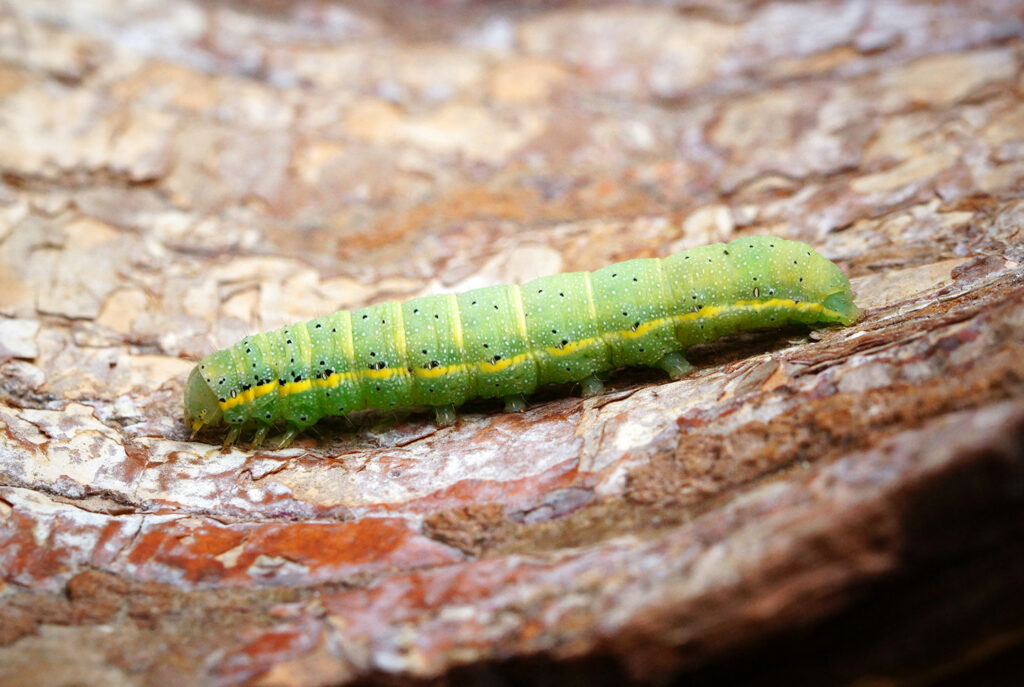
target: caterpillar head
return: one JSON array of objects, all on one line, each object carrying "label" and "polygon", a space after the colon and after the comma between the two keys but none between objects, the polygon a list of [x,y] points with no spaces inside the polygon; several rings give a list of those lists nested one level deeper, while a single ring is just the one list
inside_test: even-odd
[{"label": "caterpillar head", "polygon": [[187,381],[184,401],[186,425],[191,428],[193,435],[205,426],[215,426],[221,424],[224,417],[216,396],[201,374],[198,365],[191,373]]}]

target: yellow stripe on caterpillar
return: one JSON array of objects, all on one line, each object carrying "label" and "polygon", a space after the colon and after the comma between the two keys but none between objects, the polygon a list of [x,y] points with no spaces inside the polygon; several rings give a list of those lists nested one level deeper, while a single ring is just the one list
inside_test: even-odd
[{"label": "yellow stripe on caterpillar", "polygon": [[[773,298],[765,301],[745,300],[722,306],[705,306],[695,312],[660,318],[642,323],[635,329],[618,330],[601,336],[571,341],[560,347],[545,347],[543,352],[555,356],[563,356],[571,354],[602,339],[614,336],[630,339],[643,336],[655,328],[685,321],[713,318],[735,310],[759,310],[769,308],[788,308],[836,315],[820,303],[812,302],[796,302],[790,299]],[[407,370],[399,368],[366,369],[358,372],[333,373],[325,379],[303,380],[279,385],[277,380],[244,391],[219,403],[223,411],[252,401],[278,389],[280,395],[285,396],[310,390],[314,382],[320,388],[337,387],[344,381],[362,378],[384,380],[408,374]],[[436,378],[462,371],[472,364],[480,372],[498,372],[520,363],[535,355],[538,351],[528,351],[509,358],[494,361],[488,360],[475,363],[459,363],[451,365],[414,369],[413,376],[420,378]]]}]

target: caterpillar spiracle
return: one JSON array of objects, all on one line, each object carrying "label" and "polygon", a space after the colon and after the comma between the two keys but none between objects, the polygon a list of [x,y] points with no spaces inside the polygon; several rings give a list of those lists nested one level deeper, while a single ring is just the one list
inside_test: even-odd
[{"label": "caterpillar spiracle", "polygon": [[655,366],[677,379],[692,369],[684,356],[688,347],[738,332],[797,323],[813,326],[846,326],[860,317],[848,280],[837,266],[805,244],[763,235],[683,251],[665,258],[636,259],[612,264],[596,271],[554,274],[519,285],[498,285],[455,294],[430,295],[403,302],[389,301],[353,311],[343,311],[252,336],[202,359],[188,377],[184,399],[185,421],[194,434],[204,427],[230,426],[224,445],[233,444],[243,429],[254,430],[253,445],[259,447],[274,424],[285,424],[282,447],[324,416],[408,406],[433,406],[440,427],[455,422],[455,407],[476,396],[503,398],[510,412],[524,409],[524,397],[542,384],[579,382],[585,397],[602,392],[599,373],[622,366]]}]

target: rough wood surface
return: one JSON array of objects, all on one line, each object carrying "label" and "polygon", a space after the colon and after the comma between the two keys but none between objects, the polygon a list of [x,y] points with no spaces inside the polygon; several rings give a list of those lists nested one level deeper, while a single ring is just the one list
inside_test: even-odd
[{"label": "rough wood surface", "polygon": [[[683,681],[690,686],[756,676],[760,684],[944,684],[1024,675],[1018,656],[1024,644],[1024,266],[1024,3],[908,0],[642,4],[225,2],[7,0],[0,5],[0,677],[2,685],[316,685],[389,682]],[[582,401],[563,388],[539,395],[521,416],[484,403],[469,405],[456,427],[436,430],[428,413],[406,413],[324,424],[286,451],[225,450],[189,439],[180,417],[184,377],[195,359],[248,333],[371,301],[513,281],[672,251],[758,231],[811,242],[850,274],[866,317],[849,330],[757,334],[703,349],[694,376],[675,382],[639,370],[616,375],[606,395]]]}]

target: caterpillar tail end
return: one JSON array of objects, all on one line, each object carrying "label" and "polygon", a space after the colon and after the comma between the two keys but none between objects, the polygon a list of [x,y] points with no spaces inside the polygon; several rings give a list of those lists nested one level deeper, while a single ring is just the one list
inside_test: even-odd
[{"label": "caterpillar tail end", "polygon": [[863,312],[853,301],[853,293],[848,289],[829,295],[824,301],[823,305],[832,315],[839,324],[847,326],[855,322],[863,316]]},{"label": "caterpillar tail end", "polygon": [[204,425],[202,421],[197,419],[192,423],[191,428],[190,441],[195,439],[197,433],[201,430]]}]

